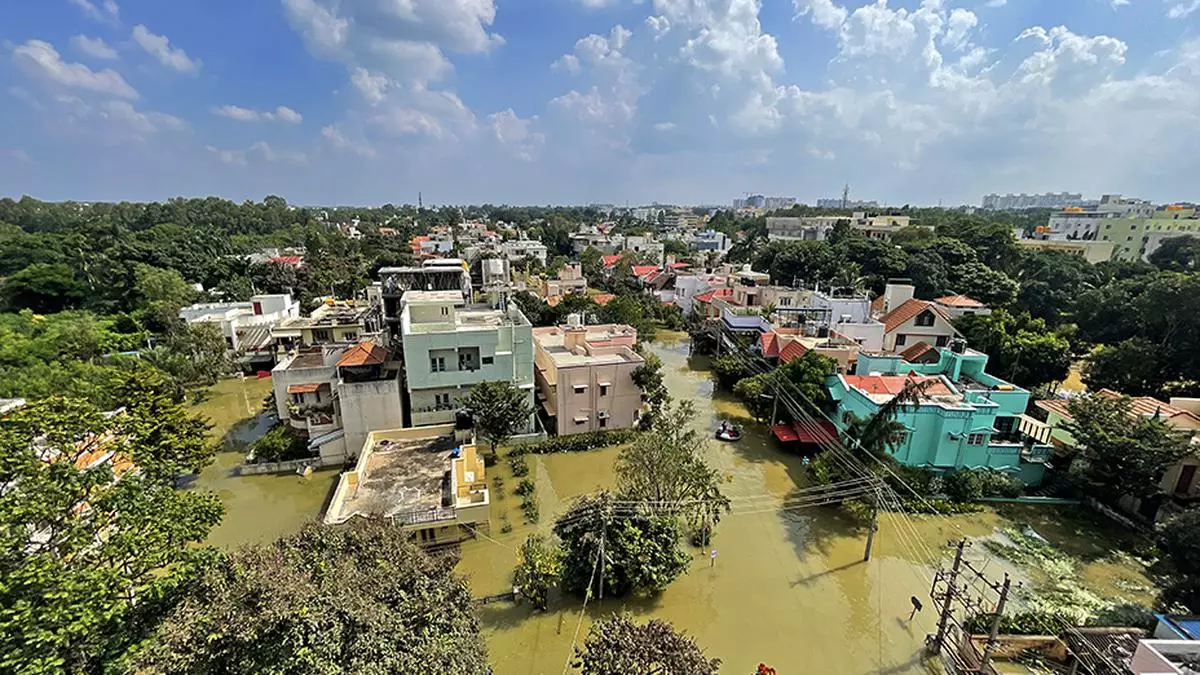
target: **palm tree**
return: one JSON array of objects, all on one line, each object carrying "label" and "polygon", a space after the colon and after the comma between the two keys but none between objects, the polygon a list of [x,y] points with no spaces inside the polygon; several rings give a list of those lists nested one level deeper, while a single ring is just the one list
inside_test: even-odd
[{"label": "palm tree", "polygon": [[853,416],[848,420],[845,434],[876,459],[889,458],[888,450],[904,441],[907,434],[907,428],[895,418],[906,406],[917,404],[924,392],[937,382],[936,377],[920,380],[910,380],[901,391],[885,404],[871,417],[864,419]]}]

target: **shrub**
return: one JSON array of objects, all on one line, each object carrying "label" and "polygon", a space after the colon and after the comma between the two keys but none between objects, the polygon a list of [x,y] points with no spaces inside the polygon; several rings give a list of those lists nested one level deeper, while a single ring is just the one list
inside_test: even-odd
[{"label": "shrub", "polygon": [[946,475],[943,479],[945,493],[956,501],[963,502],[974,501],[984,497],[1002,496],[1007,497],[1017,497],[1023,492],[1023,486],[1019,480],[1006,474],[988,469],[965,469]]},{"label": "shrub", "polygon": [[529,469],[526,459],[523,455],[510,455],[509,460],[513,475],[516,477],[523,477],[528,475]]},{"label": "shrub", "polygon": [[493,477],[492,484],[493,482],[493,492],[495,499],[502,500],[506,497],[503,478],[498,475]]},{"label": "shrub", "polygon": [[253,457],[255,462],[275,462],[307,458],[313,454],[309,452],[307,440],[298,436],[293,428],[288,424],[281,423],[274,426],[265,434],[250,445],[249,454]]},{"label": "shrub", "polygon": [[507,513],[501,517],[501,523],[500,532],[506,534],[512,532],[513,528],[512,524],[508,518]]},{"label": "shrub", "polygon": [[535,490],[535,484],[530,478],[524,478],[519,483],[514,492],[518,495],[525,497],[533,494]]},{"label": "shrub", "polygon": [[583,452],[599,448],[627,443],[633,440],[638,432],[632,429],[616,429],[618,430],[590,432],[565,436],[557,436],[538,443],[518,446],[509,451],[509,457],[517,457],[527,454],[551,454],[563,452]]},{"label": "shrub", "polygon": [[521,508],[526,522],[532,524],[537,523],[540,517],[539,506],[536,497],[532,494],[528,494],[522,499]]}]

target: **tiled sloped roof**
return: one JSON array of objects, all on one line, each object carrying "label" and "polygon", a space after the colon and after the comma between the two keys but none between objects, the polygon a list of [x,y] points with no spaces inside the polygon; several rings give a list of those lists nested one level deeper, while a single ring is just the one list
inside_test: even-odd
[{"label": "tiled sloped roof", "polygon": [[[1152,417],[1156,415],[1164,421],[1169,422],[1176,419],[1185,420],[1193,424],[1200,424],[1200,418],[1188,411],[1178,408],[1167,403],[1149,396],[1131,397],[1130,414],[1145,417]],[[1048,399],[1035,402],[1038,407],[1057,414],[1064,419],[1069,421],[1073,419],[1068,409],[1069,401],[1062,399]],[[1108,399],[1117,399],[1123,395],[1111,389],[1103,389],[1096,392],[1095,396]]]},{"label": "tiled sloped roof", "polygon": [[602,256],[602,263],[604,267],[611,267],[615,265],[621,256],[619,255],[609,255],[605,256]]},{"label": "tiled sloped roof", "polygon": [[793,340],[783,347],[779,352],[780,359],[785,363],[789,362],[793,359],[802,356],[809,350],[797,340]]},{"label": "tiled sloped roof", "polygon": [[776,358],[780,356],[778,344],[778,335],[773,332],[767,332],[760,335],[760,341],[762,349],[762,356],[769,358]]},{"label": "tiled sloped roof", "polygon": [[938,378],[930,376],[919,376],[911,373],[907,375],[850,375],[844,376],[847,384],[869,394],[883,394],[894,396],[902,392],[910,382],[922,382],[934,379],[934,383],[926,388],[922,394],[923,397],[953,395],[952,391]]},{"label": "tiled sloped roof", "polygon": [[337,367],[351,367],[369,365],[378,365],[387,362],[388,350],[369,340],[358,344],[343,354],[337,363]]},{"label": "tiled sloped roof", "polygon": [[929,352],[935,350],[934,346],[922,341],[911,346],[900,353],[900,356],[906,361],[911,362],[915,362]]},{"label": "tiled sloped roof", "polygon": [[946,306],[962,308],[966,309],[973,308],[981,308],[986,305],[968,296],[958,294],[938,298],[933,302]]},{"label": "tiled sloped roof", "polygon": [[926,310],[933,311],[950,324],[953,320],[939,307],[931,302],[915,299],[910,299],[879,319],[885,326],[885,332],[891,332],[922,312]]},{"label": "tiled sloped roof", "polygon": [[646,276],[653,272],[657,272],[659,268],[655,265],[635,265],[631,267],[631,269],[635,277],[641,277]]}]

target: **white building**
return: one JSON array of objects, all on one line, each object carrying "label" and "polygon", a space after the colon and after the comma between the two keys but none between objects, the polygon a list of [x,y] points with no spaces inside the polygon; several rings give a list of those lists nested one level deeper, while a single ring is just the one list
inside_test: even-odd
[{"label": "white building", "polygon": [[403,346],[405,378],[410,426],[423,426],[453,422],[461,400],[475,384],[487,381],[508,381],[527,392],[532,407],[534,359],[531,324],[515,305],[504,307],[468,305],[460,291],[413,291],[405,292],[401,300],[400,331]]},{"label": "white building", "polygon": [[728,236],[721,232],[710,229],[696,232],[690,244],[694,250],[705,252],[712,251],[723,253],[727,251],[731,248],[732,244]]},{"label": "white building", "polygon": [[1149,218],[1154,215],[1155,207],[1153,203],[1139,199],[1127,199],[1118,194],[1102,195],[1099,205],[1089,208],[1072,206],[1050,216],[1046,226],[1037,228],[1034,233],[1034,238],[1044,240],[1095,240],[1104,220],[1118,218]]},{"label": "white building", "polygon": [[888,239],[896,232],[911,225],[911,218],[907,216],[881,215],[868,215],[864,212],[855,212],[850,217],[842,216],[772,217],[767,218],[768,241],[800,241],[805,240],[824,241],[838,222],[845,222],[853,229],[871,238]]},{"label": "white building", "polygon": [[680,308],[685,316],[690,316],[693,311],[693,301],[694,297],[715,289],[728,287],[728,278],[723,275],[704,273],[680,274],[675,277],[675,288],[673,300],[674,304]]},{"label": "white building", "polygon": [[1015,195],[1011,193],[1006,195],[990,194],[983,197],[981,204],[982,208],[996,210],[1017,210],[1041,208],[1062,208],[1070,206],[1079,206],[1082,202],[1082,194],[1061,192],[1063,193],[1049,193],[1028,195],[1024,193]]},{"label": "white building", "polygon": [[505,241],[500,244],[502,254],[507,260],[512,261],[527,258],[537,259],[541,264],[546,265],[548,249],[542,242],[537,240],[519,239],[520,240]]},{"label": "white building", "polygon": [[[271,328],[288,318],[299,317],[300,301],[293,301],[289,294],[252,295],[250,302],[201,303],[182,308],[179,313],[179,318],[189,324],[210,323],[218,326],[227,343],[230,350],[235,351],[260,348],[269,346]],[[266,342],[259,345],[263,336]]]}]

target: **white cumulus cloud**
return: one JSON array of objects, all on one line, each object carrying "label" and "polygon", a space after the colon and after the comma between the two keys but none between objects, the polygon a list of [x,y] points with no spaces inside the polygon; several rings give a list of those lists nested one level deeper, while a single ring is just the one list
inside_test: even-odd
[{"label": "white cumulus cloud", "polygon": [[84,55],[99,60],[117,60],[119,56],[116,50],[106,44],[104,40],[99,38],[92,38],[82,35],[78,35],[71,38],[70,43],[73,48]]},{"label": "white cumulus cloud", "polygon": [[167,36],[154,34],[142,24],[133,27],[132,40],[147,53],[154,57],[164,66],[175,71],[188,74],[195,74],[202,68],[202,62],[189,57],[184,50],[172,47]]},{"label": "white cumulus cloud", "polygon": [[50,44],[40,40],[30,40],[13,49],[13,58],[19,67],[28,75],[69,88],[110,95],[121,98],[137,99],[139,96],[136,90],[128,84],[120,74],[110,69],[95,71],[83,64],[63,62],[60,53]]},{"label": "white cumulus cloud", "polygon": [[224,105],[213,109],[213,112],[217,115],[238,121],[247,122],[272,122],[276,121],[295,124],[300,123],[303,119],[302,115],[294,110],[285,106],[279,106],[269,111],[261,111],[233,105]]}]

